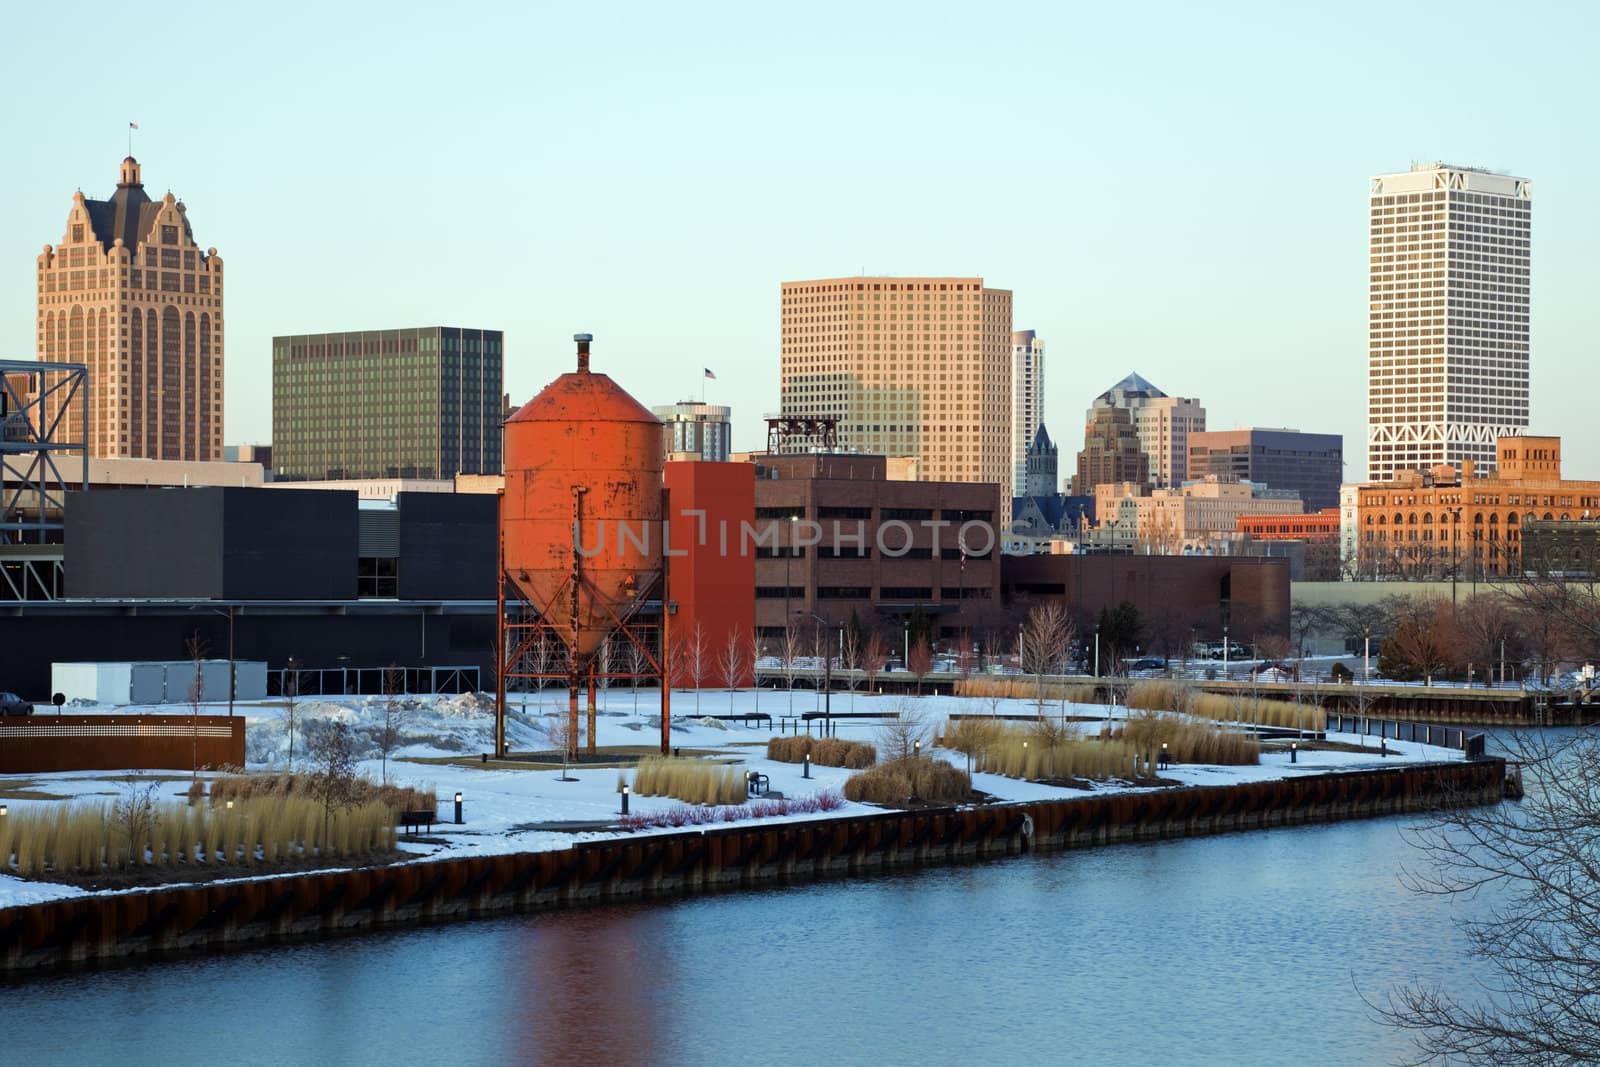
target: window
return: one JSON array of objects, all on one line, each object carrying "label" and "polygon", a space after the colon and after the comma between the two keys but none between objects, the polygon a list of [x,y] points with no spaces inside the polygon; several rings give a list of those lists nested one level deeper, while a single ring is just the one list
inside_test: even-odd
[{"label": "window", "polygon": [[170,245],[177,243],[177,227],[173,225],[163,225],[161,228],[161,243]]},{"label": "window", "polygon": [[358,598],[398,598],[398,560],[393,557],[361,557],[358,561]]}]

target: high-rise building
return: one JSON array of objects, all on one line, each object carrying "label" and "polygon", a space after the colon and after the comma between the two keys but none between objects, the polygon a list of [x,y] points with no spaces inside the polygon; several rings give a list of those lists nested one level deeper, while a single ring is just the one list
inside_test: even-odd
[{"label": "high-rise building", "polygon": [[85,363],[89,369],[88,444],[90,456],[209,461],[221,459],[223,430],[223,264],[215,249],[197,246],[184,205],[169,192],[158,202],[145,195],[139,163],[131,156],[122,160],[117,188],[107,200],[93,200],[75,192],[63,239],[37,257],[36,357],[44,361]]},{"label": "high-rise building", "polygon": [[[1026,487],[1027,473],[1027,453],[1043,420],[1045,346],[1032,329],[1012,332],[1012,439],[1014,470],[1013,475],[1013,493],[1018,496],[1033,495]],[[1057,492],[1059,487],[1052,487],[1049,492]]]},{"label": "high-rise building", "polygon": [[1156,487],[1180,486],[1187,473],[1188,434],[1205,430],[1206,414],[1198,399],[1169,396],[1137,374],[1132,373],[1095,399],[1086,417],[1092,422],[1097,409],[1110,407],[1128,410],[1142,447],[1149,459],[1149,474]]},{"label": "high-rise building", "polygon": [[443,479],[459,474],[498,474],[502,472],[503,334],[499,331],[440,327],[285,336],[273,338],[273,455],[276,481],[372,478]]},{"label": "high-rise building", "polygon": [[1297,490],[1308,512],[1337,507],[1343,478],[1342,435],[1307,433],[1289,429],[1245,428],[1227,431],[1203,431],[1189,435],[1187,479],[1200,480],[1209,476],[1253,482],[1278,490]]},{"label": "high-rise building", "polygon": [[731,453],[731,407],[684,400],[678,404],[654,406],[651,411],[664,423],[665,451],[669,453],[692,453],[707,461],[727,462]]},{"label": "high-rise building", "polygon": [[1011,399],[1012,292],[986,287],[978,277],[851,277],[782,283],[782,409],[784,416],[838,416],[838,447],[879,455],[916,457],[920,480],[998,483],[1009,508],[1013,477]]},{"label": "high-rise building", "polygon": [[1071,492],[1075,496],[1093,495],[1096,486],[1112,483],[1129,483],[1143,487],[1150,481],[1150,464],[1133,423],[1132,416],[1127,408],[1107,406],[1091,409],[1089,422],[1085,430],[1084,447],[1078,454]]},{"label": "high-rise building", "polygon": [[1531,219],[1531,183],[1525,179],[1437,162],[1370,179],[1368,423],[1368,480],[1390,480],[1397,472],[1473,460],[1481,472],[1495,469],[1497,437],[1526,433],[1529,416],[1529,246]]}]

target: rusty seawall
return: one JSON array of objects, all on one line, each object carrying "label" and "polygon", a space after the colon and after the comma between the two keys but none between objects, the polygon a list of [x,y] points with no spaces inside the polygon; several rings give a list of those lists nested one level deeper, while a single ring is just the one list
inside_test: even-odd
[{"label": "rusty seawall", "polygon": [[1195,787],[980,807],[893,811],[787,823],[727,826],[586,842],[559,851],[448,859],[353,870],[80,897],[0,910],[0,973],[15,977],[32,970],[209,951],[484,916],[846,877],[860,873],[959,863],[1014,854],[1398,814],[1451,805],[1495,803],[1503,796],[1505,761],[1483,759],[1321,775],[1232,786]]}]

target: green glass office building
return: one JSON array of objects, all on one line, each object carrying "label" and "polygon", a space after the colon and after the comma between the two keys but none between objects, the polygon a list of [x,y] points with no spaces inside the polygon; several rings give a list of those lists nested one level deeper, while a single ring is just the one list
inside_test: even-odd
[{"label": "green glass office building", "polygon": [[503,334],[499,331],[441,327],[282,336],[273,338],[273,461],[276,480],[391,478],[448,479],[457,474],[498,474],[502,472]]}]

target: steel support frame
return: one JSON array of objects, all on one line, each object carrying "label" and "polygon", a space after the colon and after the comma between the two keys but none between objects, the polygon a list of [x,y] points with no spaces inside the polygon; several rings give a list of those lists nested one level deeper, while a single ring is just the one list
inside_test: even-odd
[{"label": "steel support frame", "polygon": [[[70,489],[88,489],[88,370],[85,364],[0,360],[0,544],[45,544],[59,539],[64,527],[65,493]],[[79,465],[77,485],[70,484],[58,460],[76,455]],[[78,414],[78,441],[69,441],[69,416]]]}]

